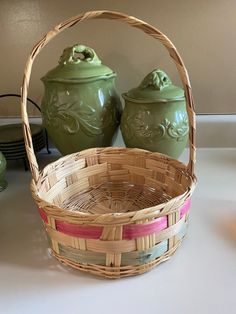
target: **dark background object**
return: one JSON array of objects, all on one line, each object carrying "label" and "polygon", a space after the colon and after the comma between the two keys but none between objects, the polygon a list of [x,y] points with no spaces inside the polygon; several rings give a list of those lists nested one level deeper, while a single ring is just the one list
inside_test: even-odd
[{"label": "dark background object", "polygon": [[[20,122],[19,124],[8,124],[0,127],[0,131],[7,133],[7,132],[11,132],[14,137],[15,133],[17,136],[16,140],[10,139],[6,139],[0,138],[0,150],[4,155],[7,160],[13,160],[22,159],[23,161],[25,170],[28,170],[28,166],[27,155],[25,150],[22,125]],[[35,129],[35,134],[33,137],[33,143],[35,151],[38,152],[42,150],[45,146],[49,155],[51,153],[49,149],[47,131],[43,127],[35,125],[31,124],[31,127]],[[0,94],[0,98],[11,97],[16,97],[20,98],[22,96],[14,93],[10,93],[6,94]],[[26,99],[35,106],[41,114],[41,109],[32,99],[28,98]],[[19,134],[20,130],[22,130],[22,134]]]}]

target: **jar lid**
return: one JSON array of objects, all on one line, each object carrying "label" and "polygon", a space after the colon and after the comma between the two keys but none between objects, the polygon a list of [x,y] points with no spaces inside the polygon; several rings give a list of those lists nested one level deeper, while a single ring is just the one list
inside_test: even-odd
[{"label": "jar lid", "polygon": [[107,66],[103,65],[94,50],[89,47],[85,46],[81,44],[77,44],[73,46],[64,49],[63,53],[60,58],[58,66],[48,72],[41,80],[44,81],[71,82],[70,83],[84,82],[91,81],[99,79],[107,79],[116,76],[115,72]]},{"label": "jar lid", "polygon": [[122,95],[125,99],[135,102],[141,103],[164,102],[183,100],[185,98],[183,89],[172,84],[170,79],[165,72],[159,69],[155,69],[146,76],[138,87],[132,89],[126,93]]}]

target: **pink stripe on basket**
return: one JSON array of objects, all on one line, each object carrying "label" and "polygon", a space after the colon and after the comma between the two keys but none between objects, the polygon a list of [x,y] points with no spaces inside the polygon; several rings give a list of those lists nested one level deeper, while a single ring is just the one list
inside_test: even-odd
[{"label": "pink stripe on basket", "polygon": [[163,217],[158,218],[153,222],[145,224],[135,224],[125,225],[123,228],[123,239],[127,239],[128,240],[147,235],[160,231],[166,228],[167,228],[167,217],[165,216]]},{"label": "pink stripe on basket", "polygon": [[189,210],[191,202],[190,198],[188,198],[185,202],[181,209],[180,210],[180,218],[182,218]]},{"label": "pink stripe on basket", "polygon": [[58,231],[65,233],[65,234],[77,237],[88,239],[99,239],[102,233],[103,229],[103,227],[91,226],[86,226],[74,224],[66,223],[61,221],[55,220],[57,232]]},{"label": "pink stripe on basket", "polygon": [[[167,223],[167,218],[168,217],[165,216],[158,218],[154,221],[150,223],[144,224],[137,224],[125,225],[123,228],[123,239],[127,239],[128,240],[143,236],[152,234],[167,228],[168,224]],[[180,210],[180,218],[181,218],[188,212],[190,205],[190,199],[187,199],[186,201]]]},{"label": "pink stripe on basket", "polygon": [[38,208],[40,216],[41,216],[42,220],[46,223],[48,223],[48,219],[46,214],[43,210],[42,208]]},{"label": "pink stripe on basket", "polygon": [[[167,216],[163,216],[154,220],[153,222],[144,224],[131,224],[123,226],[123,234],[122,238],[126,240],[134,239],[140,237],[152,234],[167,228],[168,225],[167,220]],[[103,227],[95,226],[86,226],[77,224],[73,224],[64,222],[57,220],[55,220],[56,230],[65,234],[86,239],[99,239],[101,236],[103,231]],[[180,210],[180,219],[188,212],[190,205],[190,200],[188,198]],[[41,207],[39,211],[41,217],[45,223],[48,223],[48,219],[46,214]]]}]

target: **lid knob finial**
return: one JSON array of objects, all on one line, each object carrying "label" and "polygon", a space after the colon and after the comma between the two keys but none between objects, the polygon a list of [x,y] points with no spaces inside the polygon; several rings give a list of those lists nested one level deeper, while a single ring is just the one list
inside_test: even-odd
[{"label": "lid knob finial", "polygon": [[172,83],[170,79],[165,72],[159,69],[155,69],[146,76],[141,83],[139,87],[142,89],[149,88],[153,88],[157,90],[161,90],[167,86],[171,85]]},{"label": "lid knob finial", "polygon": [[64,65],[69,64],[77,64],[81,62],[87,62],[91,63],[95,65],[100,65],[101,61],[98,57],[94,50],[91,48],[81,44],[77,44],[73,46],[65,49],[64,49],[63,53],[60,58],[59,63]]}]

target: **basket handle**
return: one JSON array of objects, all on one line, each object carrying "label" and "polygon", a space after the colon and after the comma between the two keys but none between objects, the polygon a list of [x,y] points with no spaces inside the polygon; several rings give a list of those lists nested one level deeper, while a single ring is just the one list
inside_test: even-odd
[{"label": "basket handle", "polygon": [[194,104],[189,77],[185,66],[180,55],[175,47],[168,37],[156,28],[143,21],[131,16],[119,12],[111,11],[89,11],[68,19],[56,26],[45,35],[41,39],[33,48],[26,64],[24,74],[21,91],[21,113],[23,122],[23,126],[26,150],[34,182],[37,182],[39,175],[39,169],[33,147],[31,131],[29,125],[27,110],[27,97],[32,67],[35,58],[47,43],[64,30],[75,25],[80,22],[85,20],[102,18],[109,19],[119,20],[128,24],[133,27],[140,29],[150,36],[158,40],[165,46],[168,51],[170,56],[174,61],[182,82],[185,93],[189,123],[189,154],[188,171],[192,176],[194,173],[194,167],[196,155],[195,140],[195,115]]}]

